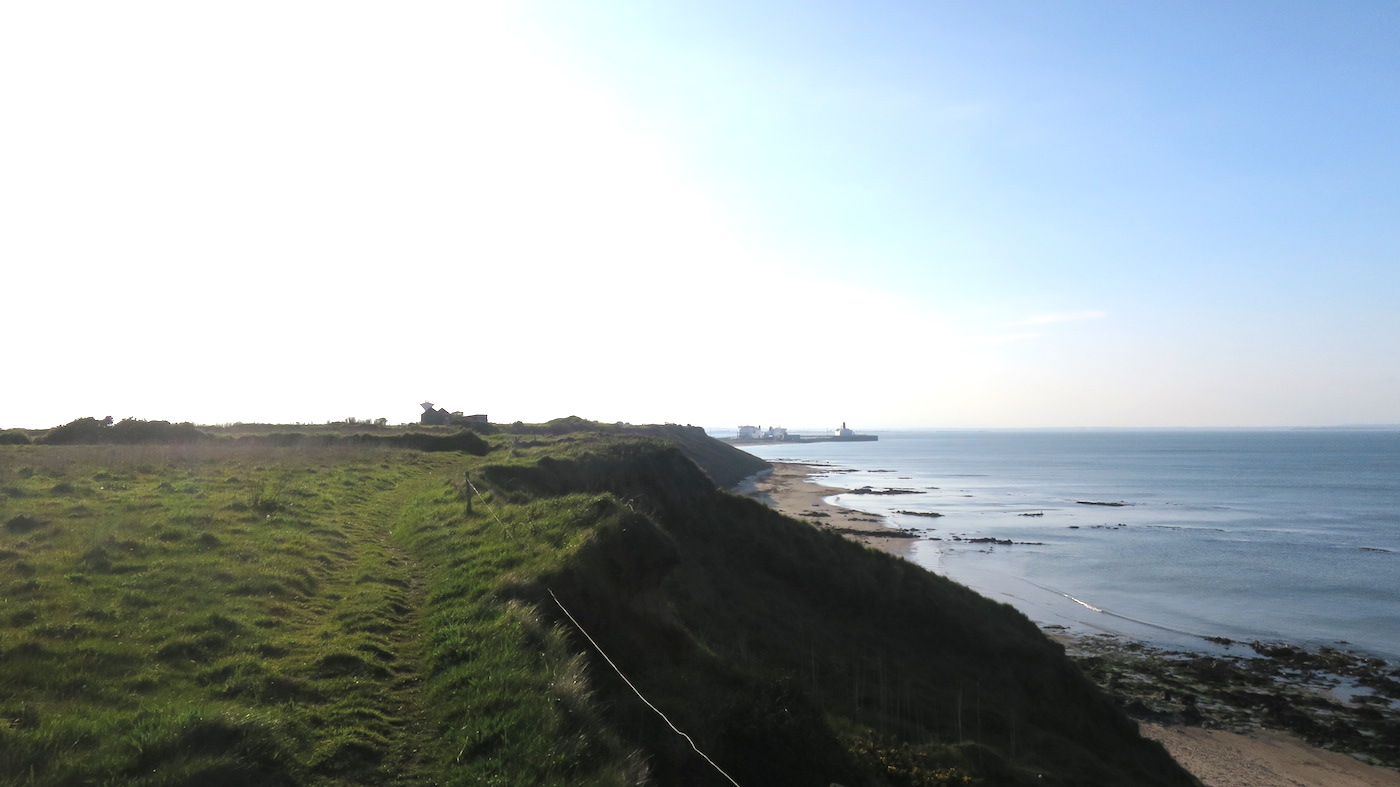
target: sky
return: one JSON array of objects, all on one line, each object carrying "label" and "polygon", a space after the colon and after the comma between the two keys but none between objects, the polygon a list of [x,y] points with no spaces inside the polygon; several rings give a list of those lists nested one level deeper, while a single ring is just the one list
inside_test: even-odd
[{"label": "sky", "polygon": [[1389,2],[1046,2],[789,0],[458,2],[133,2],[0,3],[0,333],[4,338],[0,427],[44,428],[91,415],[180,421],[318,423],[350,417],[416,421],[422,400],[503,422],[577,415],[608,422],[892,428],[1315,426],[1400,423],[1400,3]]}]

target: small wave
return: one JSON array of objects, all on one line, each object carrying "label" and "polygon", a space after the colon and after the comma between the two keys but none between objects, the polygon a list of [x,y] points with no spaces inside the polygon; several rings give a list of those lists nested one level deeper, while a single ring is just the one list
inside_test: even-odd
[{"label": "small wave", "polygon": [[1098,607],[1073,595],[1023,578],[1027,583],[1043,590],[1060,596],[1072,602],[1093,612],[1147,627],[1179,635],[1197,638],[1204,638],[1204,635],[1170,627],[1120,614]]},{"label": "small wave", "polygon": [[1099,613],[1104,613],[1104,610],[1069,594],[1061,594],[1072,601],[1092,611]]}]

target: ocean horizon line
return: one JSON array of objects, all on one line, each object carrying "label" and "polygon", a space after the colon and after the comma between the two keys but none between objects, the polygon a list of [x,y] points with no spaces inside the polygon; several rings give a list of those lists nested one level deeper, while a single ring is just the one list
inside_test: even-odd
[{"label": "ocean horizon line", "polygon": [[[852,431],[875,434],[884,433],[948,433],[991,432],[1276,432],[1379,431],[1383,432],[1400,431],[1400,423],[1390,424],[1281,425],[1261,426],[871,426],[856,428]],[[827,426],[801,426],[797,427],[785,427],[788,432],[797,434],[829,432],[835,427]],[[737,432],[738,426],[704,426],[706,433]]]}]

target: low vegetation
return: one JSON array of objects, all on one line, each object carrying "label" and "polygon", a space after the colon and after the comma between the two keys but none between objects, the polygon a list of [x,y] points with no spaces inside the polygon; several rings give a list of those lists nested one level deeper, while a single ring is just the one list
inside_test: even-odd
[{"label": "low vegetation", "polygon": [[[752,472],[752,459],[682,427],[607,427],[576,419],[484,435],[428,431],[458,444],[358,439],[350,432],[284,438],[285,428],[235,438],[210,429],[195,439],[55,444],[42,434],[0,449],[0,783],[22,785],[713,785],[744,785],[1191,784],[1188,778],[1021,615],[913,566],[808,527],[717,489],[713,480]],[[692,738],[701,755],[658,716],[658,709]],[[88,434],[108,435],[119,426],[95,421]]]}]

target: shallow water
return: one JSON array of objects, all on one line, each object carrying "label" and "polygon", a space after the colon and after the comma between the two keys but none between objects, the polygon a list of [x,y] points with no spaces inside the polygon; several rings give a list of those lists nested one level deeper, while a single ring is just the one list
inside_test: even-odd
[{"label": "shallow water", "polygon": [[[879,442],[787,444],[744,447],[764,459],[833,465],[822,482],[840,488],[901,488],[918,494],[837,496],[838,504],[889,516],[893,525],[924,532],[911,559],[997,599],[1013,604],[1041,623],[1116,632],[1168,646],[1199,647],[1206,636],[1330,646],[1339,642],[1392,659],[1400,658],[1400,431],[1369,430],[1243,431],[944,431],[881,433]],[[941,513],[939,519],[895,513],[900,510]],[[968,542],[976,537],[1013,541],[1012,545]]]}]

